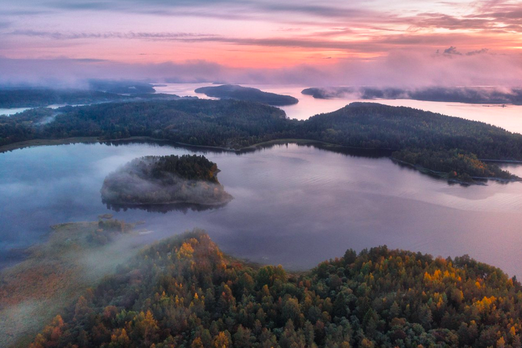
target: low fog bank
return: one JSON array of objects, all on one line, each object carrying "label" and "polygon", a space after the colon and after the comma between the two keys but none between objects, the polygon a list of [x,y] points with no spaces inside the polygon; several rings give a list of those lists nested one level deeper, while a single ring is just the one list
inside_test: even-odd
[{"label": "low fog bank", "polygon": [[[129,95],[155,93],[154,85],[147,79],[140,79],[142,80],[123,78],[107,78],[107,75],[96,78],[86,76],[85,78],[71,78],[66,76],[66,72],[49,77],[45,76],[45,72],[39,74],[34,70],[34,74],[31,78],[24,73],[21,73],[16,75],[3,72],[4,74],[0,80],[0,91],[26,90],[33,91],[38,91],[44,89],[59,90],[71,90],[104,92],[110,94],[118,94]],[[52,60],[45,65],[59,64],[59,61]],[[0,58],[0,64],[6,63],[5,58]],[[27,69],[32,69],[28,65]],[[2,68],[0,65],[0,72]]]},{"label": "low fog bank", "polygon": [[107,177],[101,190],[101,192],[104,203],[126,205],[138,205],[187,203],[205,205],[218,205],[226,202],[231,199],[223,191],[223,187],[219,184],[189,180],[183,179],[174,175],[169,175],[171,180],[149,180],[136,175],[124,172],[116,172]]},{"label": "low fog bank", "polygon": [[522,105],[522,89],[518,88],[482,87],[433,87],[406,89],[396,88],[362,87],[313,87],[302,90],[302,94],[306,95],[310,95],[317,99],[347,98],[352,99],[365,99],[369,100],[378,99],[410,99],[424,101],[453,102],[476,104],[509,104]]},{"label": "low fog bank", "polygon": [[23,83],[19,85],[2,84],[0,79],[0,108],[48,107],[52,105],[56,106],[65,105],[80,105],[121,101],[121,102],[151,100],[170,100],[179,98],[178,95],[157,93],[153,85],[145,82],[129,80],[97,80],[81,81],[75,86],[70,88],[66,88],[60,85],[44,86],[34,85],[30,85]]},{"label": "low fog bank", "polygon": [[322,87],[327,86],[391,86],[399,88],[431,87],[436,86],[448,87],[465,86],[494,86],[521,87],[522,63],[519,55],[496,54],[492,51],[481,50],[474,54],[461,54],[454,46],[449,49],[441,48],[440,52],[420,52],[412,50],[398,50],[377,58],[352,58],[329,60],[313,65],[302,65],[273,68],[248,68],[227,66],[204,60],[197,60],[178,62],[132,64],[113,61],[92,59],[18,59],[0,58],[0,84],[6,86],[15,86],[22,85],[70,88],[89,88],[89,80],[96,79],[128,80],[183,83],[215,82],[233,84],[290,84]]},{"label": "low fog bank", "polygon": [[[29,341],[58,314],[63,314],[67,308],[90,288],[95,287],[104,277],[115,273],[118,266],[124,264],[137,254],[145,244],[140,233],[141,229],[129,227],[131,225],[115,220],[101,220],[97,222],[70,223],[53,226],[53,231],[46,243],[35,245],[27,251],[29,257],[24,261],[0,272],[0,342],[6,346],[28,346]],[[120,232],[120,223],[125,224],[124,232]],[[107,228],[114,221],[114,226]]]}]

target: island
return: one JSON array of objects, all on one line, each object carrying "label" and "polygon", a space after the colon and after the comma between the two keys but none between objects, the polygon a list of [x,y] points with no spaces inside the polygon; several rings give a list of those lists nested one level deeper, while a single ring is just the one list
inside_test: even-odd
[{"label": "island", "polygon": [[345,98],[370,100],[371,99],[408,99],[424,101],[449,102],[453,102],[473,104],[493,104],[506,106],[504,104],[522,105],[522,89],[518,88],[508,89],[498,89],[494,87],[428,87],[411,89],[401,88],[371,87],[313,87],[302,90],[302,95],[310,95],[317,99]]},{"label": "island", "polygon": [[284,106],[293,105],[298,103],[298,99],[288,95],[283,95],[262,91],[258,89],[249,87],[245,87],[238,85],[223,85],[219,86],[213,86],[197,88],[194,92],[198,93],[202,93],[208,96],[223,99],[232,99],[257,102],[275,106]]},{"label": "island", "polygon": [[356,252],[350,248],[340,257],[323,262],[307,272],[288,272],[280,266],[249,264],[224,254],[205,232],[194,230],[146,247],[118,268],[117,273],[104,279],[62,311],[55,311],[55,318],[48,321],[29,347],[349,347],[519,347],[521,343],[522,314],[522,285],[514,278],[510,278],[499,269],[476,261],[467,256],[444,258],[402,250],[392,250],[382,246]]},{"label": "island", "polygon": [[106,177],[101,190],[102,199],[105,204],[130,206],[151,205],[192,204],[206,206],[218,206],[228,203],[233,197],[224,190],[217,178],[218,166],[203,156],[193,155],[186,155],[180,156],[170,155],[168,156],[148,156],[134,159]]}]

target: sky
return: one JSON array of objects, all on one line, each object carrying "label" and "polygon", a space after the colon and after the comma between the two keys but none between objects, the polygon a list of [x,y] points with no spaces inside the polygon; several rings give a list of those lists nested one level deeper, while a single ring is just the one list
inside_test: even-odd
[{"label": "sky", "polygon": [[78,81],[89,77],[130,78],[177,81],[205,81],[329,85],[376,85],[399,86],[440,85],[490,85],[510,87],[522,85],[522,1],[473,1],[465,0],[433,1],[403,0],[399,1],[363,0],[317,2],[306,0],[263,0],[259,1],[223,0],[0,0],[0,83]]}]

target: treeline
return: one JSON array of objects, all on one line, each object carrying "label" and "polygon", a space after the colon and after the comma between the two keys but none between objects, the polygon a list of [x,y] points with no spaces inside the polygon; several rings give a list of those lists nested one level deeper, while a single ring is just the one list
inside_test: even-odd
[{"label": "treeline", "polygon": [[184,99],[172,101],[150,101],[135,103],[112,103],[78,107],[63,107],[53,121],[44,124],[40,121],[48,111],[37,110],[10,117],[0,117],[0,145],[33,139],[49,139],[86,136],[99,137],[103,139],[116,139],[134,136],[148,136],[184,144],[212,146],[238,150],[265,141],[290,138],[320,141],[348,147],[381,150],[395,152],[394,157],[437,172],[443,172],[445,177],[461,177],[491,176],[507,179],[512,177],[494,164],[486,164],[480,159],[522,160],[522,136],[484,123],[403,107],[394,107],[371,103],[353,103],[332,113],[317,115],[306,121],[288,120],[282,110],[262,104],[231,100],[191,100]]},{"label": "treeline", "polygon": [[4,90],[0,89],[0,108],[35,107],[47,106],[54,104],[81,104],[116,100],[123,99],[123,96],[115,94],[98,91],[84,90],[64,90],[42,89],[8,89]]},{"label": "treeline", "polygon": [[137,81],[125,80],[118,81],[93,79],[85,81],[86,89],[31,87],[4,87],[0,86],[0,108],[41,107],[56,104],[86,104],[113,101],[124,100],[129,99],[129,96],[142,97],[151,97],[155,90],[151,84]]},{"label": "treeline", "polygon": [[149,156],[131,161],[131,164],[139,166],[151,166],[147,169],[143,169],[143,172],[150,172],[154,178],[161,179],[165,173],[173,174],[188,180],[201,180],[218,183],[217,178],[215,175],[218,171],[217,164],[208,160],[205,156],[191,155],[184,155],[180,156],[174,155],[169,155],[167,156]]},{"label": "treeline", "polygon": [[133,260],[120,267],[116,275],[106,278],[99,286],[86,292],[64,315],[56,317],[35,339],[31,347],[292,347],[520,347],[522,324],[522,285],[498,269],[475,261],[466,256],[453,259],[434,258],[428,255],[379,247],[361,251],[348,250],[343,257],[324,262],[311,271],[303,274],[289,274],[280,266],[253,267],[225,256],[206,234],[196,231],[158,243],[145,249]]},{"label": "treeline", "polygon": [[81,90],[67,89],[63,90],[49,89],[0,89],[0,108],[44,107],[55,104],[88,104],[121,101],[119,102],[128,101],[148,100],[157,99],[177,99],[180,97],[173,95],[151,93],[147,87],[141,87],[130,86],[126,87],[114,87],[108,91],[90,90]]}]

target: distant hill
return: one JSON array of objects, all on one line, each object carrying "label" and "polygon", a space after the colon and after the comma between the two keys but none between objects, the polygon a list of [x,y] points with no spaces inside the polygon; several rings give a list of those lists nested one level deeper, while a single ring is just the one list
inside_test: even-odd
[{"label": "distant hill", "polygon": [[86,89],[71,89],[44,87],[0,87],[0,108],[20,108],[43,107],[51,105],[89,104],[119,101],[130,101],[154,99],[178,99],[179,97],[174,95],[160,94],[155,94],[155,90],[151,84],[141,82],[129,81],[90,80]]},{"label": "distant hill", "polygon": [[211,97],[223,99],[232,99],[257,102],[275,106],[283,106],[297,104],[299,100],[291,96],[265,92],[255,88],[248,87],[244,87],[237,85],[222,85],[220,86],[202,87],[195,90],[196,93],[201,93]]}]

